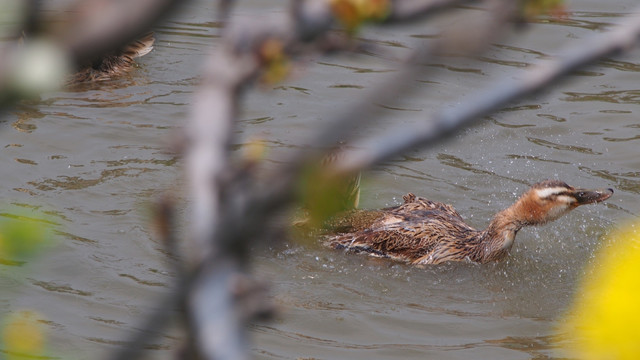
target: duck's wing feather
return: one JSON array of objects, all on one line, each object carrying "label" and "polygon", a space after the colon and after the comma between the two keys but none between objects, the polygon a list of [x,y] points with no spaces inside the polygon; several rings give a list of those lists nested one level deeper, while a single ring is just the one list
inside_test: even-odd
[{"label": "duck's wing feather", "polygon": [[152,49],[155,41],[154,32],[149,32],[119,50],[114,51],[87,64],[83,64],[78,72],[67,79],[67,85],[72,85],[86,82],[110,80],[131,70],[135,65],[134,59],[148,54]]},{"label": "duck's wing feather", "polygon": [[133,42],[127,45],[122,51],[122,53],[133,58],[141,57],[147,54],[153,50],[153,46],[155,42],[154,32],[148,32],[141,37],[137,39]]},{"label": "duck's wing feather", "polygon": [[425,198],[417,196],[411,193],[409,193],[403,196],[404,203],[398,206],[383,209],[397,215],[411,214],[417,211],[438,211],[451,217],[463,221],[461,216],[451,205],[429,200]]},{"label": "duck's wing feather", "polygon": [[345,233],[327,237],[325,242],[330,247],[368,253],[372,255],[388,257],[405,261],[413,261],[427,255],[436,248],[450,243],[452,246],[456,243],[472,237],[477,234],[477,230],[465,224],[459,216],[454,216],[448,212],[438,210],[417,210],[402,214],[402,220],[355,232]]}]

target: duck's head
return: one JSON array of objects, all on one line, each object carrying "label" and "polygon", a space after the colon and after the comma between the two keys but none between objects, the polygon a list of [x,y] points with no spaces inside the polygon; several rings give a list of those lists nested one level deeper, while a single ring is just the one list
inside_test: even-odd
[{"label": "duck's head", "polygon": [[525,225],[534,225],[543,224],[558,218],[581,205],[603,202],[613,194],[613,189],[589,189],[575,188],[561,181],[555,180],[547,180],[533,185],[518,201],[513,209],[516,213],[515,216]]}]

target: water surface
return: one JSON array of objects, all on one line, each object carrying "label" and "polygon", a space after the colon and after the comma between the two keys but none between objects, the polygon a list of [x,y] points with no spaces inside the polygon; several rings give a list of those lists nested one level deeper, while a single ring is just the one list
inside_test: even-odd
[{"label": "water surface", "polygon": [[[638,50],[623,57],[608,59],[577,73],[557,87],[513,104],[436,148],[411,151],[366,173],[361,200],[362,207],[374,208],[398,204],[407,191],[454,205],[470,224],[483,228],[494,213],[510,205],[531,183],[554,177],[580,187],[614,187],[615,195],[603,205],[586,206],[545,227],[521,230],[508,260],[496,265],[448,264],[422,268],[330,250],[313,244],[297,242],[255,249],[255,272],[273,283],[272,297],[282,310],[276,321],[251,325],[252,352],[258,359],[338,358],[534,359],[559,357],[549,339],[555,322],[568,304],[583,267],[609,230],[640,211],[640,162],[637,155],[640,128],[634,115],[640,103]],[[23,309],[38,311],[47,332],[51,356],[59,358],[98,358],[123,345],[130,333],[137,331],[141,318],[154,309],[154,300],[169,290],[174,279],[173,258],[157,240],[149,223],[149,208],[154,200],[181,181],[180,160],[167,148],[174,131],[185,125],[202,61],[218,41],[213,4],[201,0],[156,29],[156,49],[140,61],[140,68],[122,79],[79,90],[47,94],[38,102],[25,102],[1,117],[2,180],[0,187],[4,208],[46,211],[57,224],[57,245],[36,261],[21,265],[0,265],[0,316]],[[259,137],[267,142],[269,166],[276,166],[282,155],[301,147],[313,131],[330,121],[334,110],[357,100],[386,76],[392,77],[404,52],[437,35],[438,28],[427,22],[405,27],[365,30],[360,36],[375,47],[365,53],[307,60],[296,69],[296,76],[268,89],[252,92],[245,100],[235,142],[240,145]],[[403,124],[418,124],[439,107],[454,107],[499,77],[512,76],[526,65],[560,52],[567,46],[605,30],[635,4],[631,1],[599,2],[571,2],[568,21],[541,21],[492,45],[488,52],[475,59],[450,58],[424,65],[428,71],[409,85],[417,91],[399,98],[392,95],[378,106],[384,119],[360,130],[364,134],[380,134]],[[150,359],[172,359],[181,341],[179,329],[163,330],[146,351]],[[237,15],[272,16],[285,10],[283,3],[245,2]]]}]

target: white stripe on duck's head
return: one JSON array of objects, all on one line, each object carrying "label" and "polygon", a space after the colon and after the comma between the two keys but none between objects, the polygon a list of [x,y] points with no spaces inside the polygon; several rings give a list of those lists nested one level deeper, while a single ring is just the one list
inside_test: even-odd
[{"label": "white stripe on duck's head", "polygon": [[514,207],[517,217],[521,218],[522,222],[530,225],[543,224],[558,218],[581,205],[597,203],[601,202],[609,198],[613,193],[613,189],[589,189],[575,188],[561,181],[555,180],[547,180],[535,184],[520,198]]}]

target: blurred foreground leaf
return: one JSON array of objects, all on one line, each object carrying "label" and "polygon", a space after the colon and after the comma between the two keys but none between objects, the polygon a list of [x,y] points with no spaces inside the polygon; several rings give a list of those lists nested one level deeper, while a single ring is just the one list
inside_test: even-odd
[{"label": "blurred foreground leaf", "polygon": [[531,21],[540,16],[546,15],[556,19],[562,19],[567,17],[567,12],[566,5],[564,0],[523,0],[521,8],[522,17],[527,21]]},{"label": "blurred foreground leaf", "polygon": [[43,217],[10,213],[0,213],[0,259],[21,259],[33,255],[46,246],[51,240],[50,228],[53,223],[47,220]]},{"label": "blurred foreground leaf", "polygon": [[302,178],[301,187],[302,202],[307,213],[308,217],[305,221],[306,225],[312,228],[319,228],[324,226],[330,218],[337,214],[347,210],[357,208],[359,200],[360,186],[360,174],[349,176],[341,176],[337,175],[323,166],[320,166],[309,169]]},{"label": "blurred foreground leaf", "polygon": [[22,311],[12,314],[6,318],[2,330],[2,343],[6,359],[40,358],[44,354],[45,336],[42,328],[38,323],[38,314],[30,311]]},{"label": "blurred foreground leaf", "polygon": [[20,96],[28,98],[36,98],[43,92],[56,90],[63,86],[66,78],[71,72],[71,61],[68,54],[54,42],[42,39],[26,39],[23,46],[19,47],[19,51],[12,52],[8,60],[10,65],[8,88],[11,92]]},{"label": "blurred foreground leaf", "polygon": [[275,39],[267,39],[261,46],[259,50],[259,56],[263,64],[264,71],[261,77],[261,82],[270,85],[283,81],[288,75],[291,69],[290,60],[285,51],[284,43],[282,41]]},{"label": "blurred foreground leaf", "polygon": [[564,347],[572,357],[580,359],[607,360],[640,359],[640,223],[629,225],[611,234],[610,239],[595,255],[595,261],[585,274],[574,302],[560,327],[561,337],[568,337],[568,342]]}]

